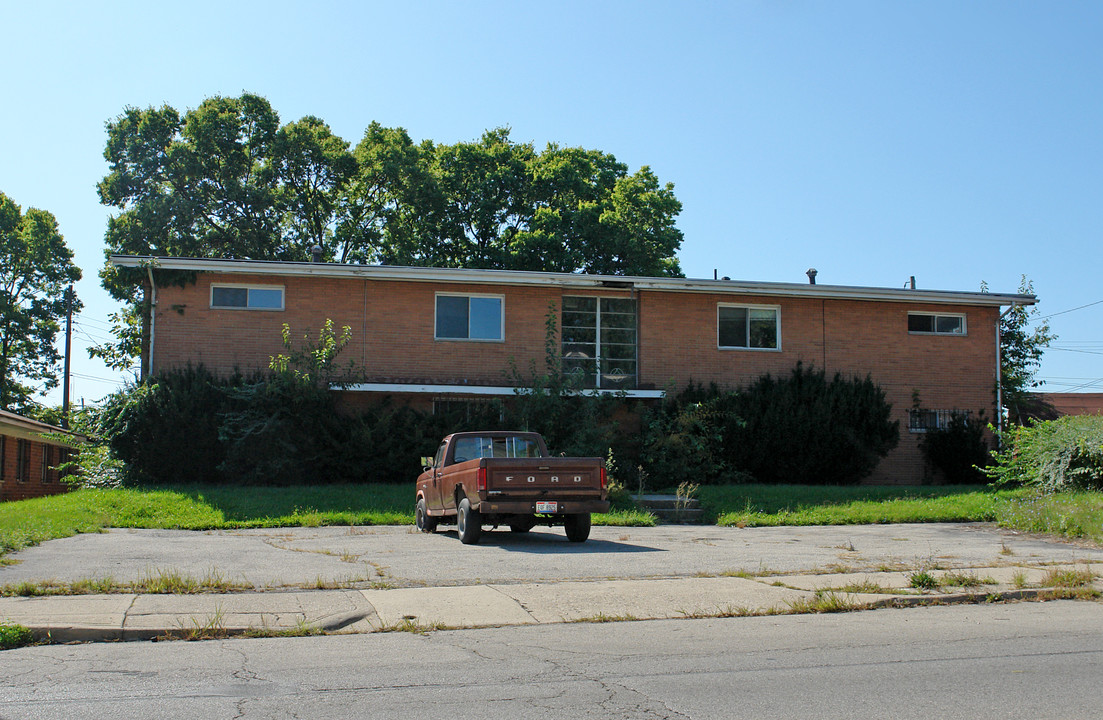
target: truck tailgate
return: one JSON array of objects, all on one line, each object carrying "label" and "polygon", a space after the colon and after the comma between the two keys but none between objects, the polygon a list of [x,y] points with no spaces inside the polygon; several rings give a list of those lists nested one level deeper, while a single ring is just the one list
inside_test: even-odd
[{"label": "truck tailgate", "polygon": [[504,496],[520,498],[550,495],[565,496],[599,497],[603,491],[601,473],[603,462],[600,458],[485,458],[487,474],[487,496]]}]

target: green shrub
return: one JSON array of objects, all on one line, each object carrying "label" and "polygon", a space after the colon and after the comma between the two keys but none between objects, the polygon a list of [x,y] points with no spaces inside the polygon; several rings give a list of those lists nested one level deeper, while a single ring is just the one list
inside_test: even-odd
[{"label": "green shrub", "polygon": [[961,413],[953,412],[945,428],[930,429],[921,438],[919,445],[929,469],[939,472],[948,484],[975,484],[983,482],[985,477],[983,469],[991,462],[990,450],[985,434],[987,424],[981,412],[975,419]]},{"label": "green shrub", "polygon": [[740,392],[736,409],[745,424],[733,428],[725,442],[725,452],[731,467],[749,472],[760,482],[796,482],[816,484],[854,484],[872,472],[881,458],[898,445],[899,422],[890,420],[891,406],[885,399],[884,391],[869,378],[845,378],[838,374],[828,381],[824,372],[805,368],[799,362],[788,377],[775,378],[768,374]]},{"label": "green shrub", "polygon": [[189,367],[161,374],[149,381],[117,392],[108,397],[98,419],[98,431],[107,441],[114,456],[125,463],[124,480],[128,482],[157,482],[164,483],[217,482],[223,480],[217,468],[224,459],[224,447],[219,438],[221,417],[228,408],[226,388],[242,382],[240,375],[227,379],[218,378],[202,367]]},{"label": "green shrub", "polygon": [[1003,450],[994,453],[995,464],[986,470],[986,474],[998,485],[1024,485],[1036,487],[1047,492],[1073,490],[1103,490],[1103,415],[1064,416],[1055,420],[1039,422],[1032,426],[1014,427],[1001,435]]},{"label": "green shrub", "polygon": [[705,387],[692,384],[678,395],[667,399],[644,413],[644,440],[641,452],[642,464],[648,475],[660,485],[670,484],[679,479],[690,478],[700,483],[711,484],[729,481],[732,473],[726,449],[733,430],[743,424],[735,409],[738,399],[736,394],[720,390],[715,384]]},{"label": "green shrub", "polygon": [[31,630],[24,626],[12,623],[0,621],[0,650],[7,650],[22,647],[33,643],[33,635]]}]

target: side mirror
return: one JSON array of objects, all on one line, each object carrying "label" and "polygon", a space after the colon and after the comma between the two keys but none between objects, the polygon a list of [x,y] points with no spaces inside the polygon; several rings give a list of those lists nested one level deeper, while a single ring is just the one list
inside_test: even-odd
[{"label": "side mirror", "polygon": [[427,471],[432,469],[434,460],[433,456],[422,456],[420,459],[423,467],[423,471]]}]

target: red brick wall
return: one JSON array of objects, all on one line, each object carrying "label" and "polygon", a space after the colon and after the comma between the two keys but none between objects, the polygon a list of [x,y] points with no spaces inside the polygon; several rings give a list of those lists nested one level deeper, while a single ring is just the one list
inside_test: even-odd
[{"label": "red brick wall", "polygon": [[[14,436],[3,435],[1,441],[3,457],[0,461],[0,501],[18,500],[66,492],[70,487],[61,481],[59,471],[55,468],[60,461],[61,448],[32,440],[25,440],[29,451],[29,460],[25,479],[20,479],[18,472],[18,451],[20,440]],[[42,465],[44,452],[49,452],[48,465],[45,482],[43,478]]]},{"label": "red brick wall", "polygon": [[[526,376],[532,361],[543,371],[545,319],[550,305],[557,312],[562,294],[630,297],[630,291],[589,292],[551,287],[512,287],[301,277],[278,279],[200,274],[197,285],[159,288],[153,370],[200,363],[217,372],[266,368],[270,357],[283,351],[279,330],[287,322],[297,342],[306,332],[315,337],[326,317],[353,330],[352,340],[340,360],[355,362],[364,379],[374,382],[407,382],[458,385],[510,385],[510,360]],[[915,390],[925,408],[994,411],[996,308],[859,301],[642,291],[637,294],[639,313],[639,384],[644,387],[681,389],[691,380],[738,388],[765,373],[786,374],[797,362],[847,376],[870,374],[885,390],[901,426],[900,447],[879,465],[874,482],[919,482],[924,475],[915,435],[907,431],[907,413]],[[505,296],[505,342],[434,341],[434,299],[437,291]],[[781,350],[719,350],[716,329],[718,302],[779,306],[781,319]],[[211,279],[232,284],[284,285],[286,311],[209,309]],[[909,310],[967,314],[966,336],[910,335],[906,329]]]}]

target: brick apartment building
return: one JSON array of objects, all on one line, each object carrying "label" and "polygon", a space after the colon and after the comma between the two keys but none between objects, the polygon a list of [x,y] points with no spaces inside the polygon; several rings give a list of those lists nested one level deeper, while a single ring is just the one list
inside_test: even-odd
[{"label": "brick apartment building", "polygon": [[[544,367],[546,321],[550,313],[557,325],[556,345],[566,371],[579,373],[590,388],[625,391],[631,397],[656,399],[693,381],[735,388],[768,373],[785,375],[798,363],[846,376],[869,376],[883,387],[901,427],[901,444],[879,465],[872,482],[915,483],[924,479],[918,439],[926,428],[943,422],[951,410],[982,411],[993,419],[998,362],[997,326],[1002,306],[1034,304],[1034,296],[1002,294],[781,283],[263,261],[113,256],[110,261],[119,267],[146,268],[154,300],[149,349],[142,361],[147,375],[192,363],[219,373],[268,367],[270,357],[283,351],[280,328],[287,322],[296,338],[316,333],[327,318],[354,331],[341,361],[354,361],[358,376],[342,401],[351,406],[387,395],[428,410],[436,403],[475,402],[488,397],[513,395],[510,368]],[[183,286],[159,280],[161,270],[193,272],[194,281]]]},{"label": "brick apartment building", "polygon": [[69,487],[63,480],[64,474],[58,467],[67,462],[80,446],[80,438],[62,429],[5,411],[0,410],[0,501],[17,500],[65,492]]}]

